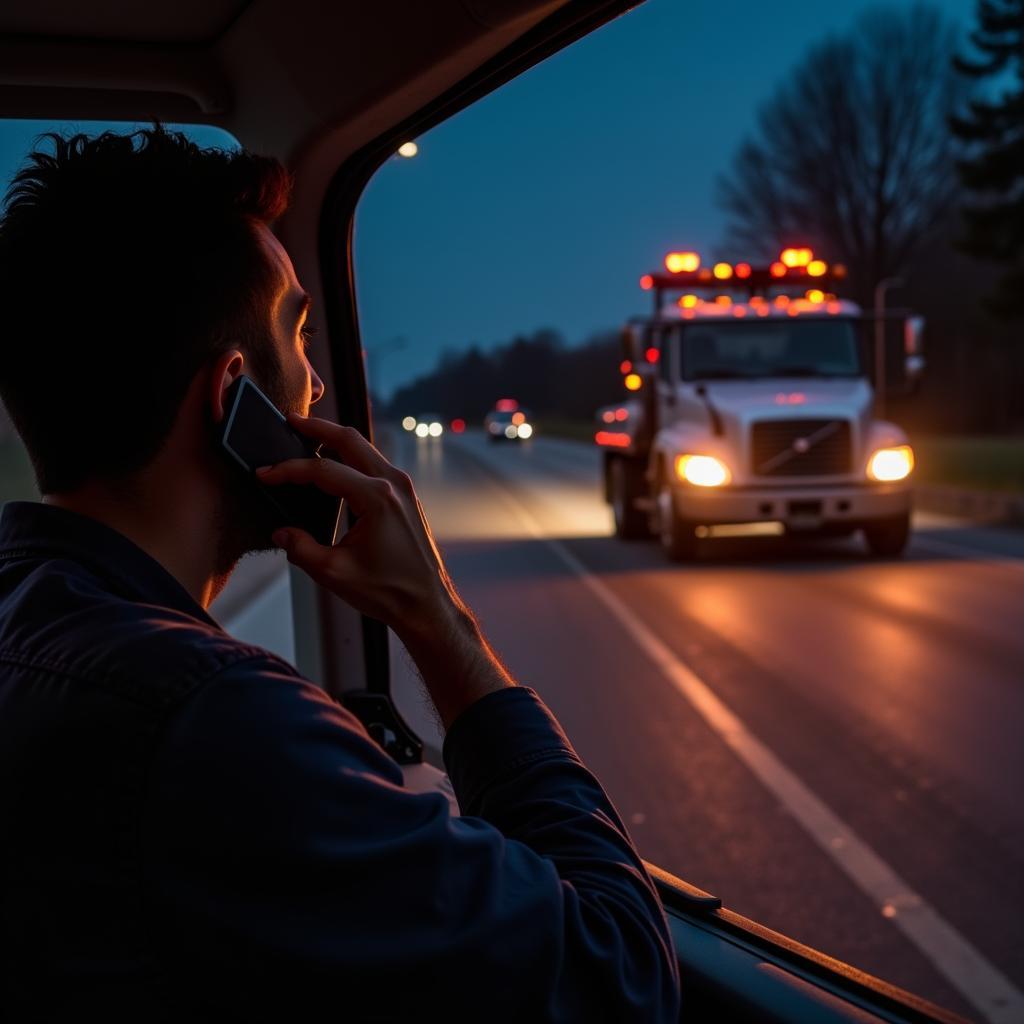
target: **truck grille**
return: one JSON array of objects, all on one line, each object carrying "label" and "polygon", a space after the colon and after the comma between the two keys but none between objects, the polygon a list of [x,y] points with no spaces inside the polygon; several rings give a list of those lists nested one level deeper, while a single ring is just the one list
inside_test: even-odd
[{"label": "truck grille", "polygon": [[771,420],[755,422],[751,427],[752,473],[761,476],[801,476],[846,474],[851,470],[851,429],[848,421],[833,419],[803,419],[799,420]]}]

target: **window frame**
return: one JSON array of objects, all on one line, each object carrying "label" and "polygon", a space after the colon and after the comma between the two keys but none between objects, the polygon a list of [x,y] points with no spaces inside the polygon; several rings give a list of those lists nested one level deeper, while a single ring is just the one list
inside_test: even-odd
[{"label": "window frame", "polygon": [[[419,137],[532,67],[634,7],[640,0],[570,0],[464,79],[350,155],[335,172],[325,194],[318,219],[317,250],[334,393],[339,421],[354,426],[372,442],[373,428],[364,364],[355,285],[353,243],[356,208],[370,179],[403,141]],[[390,700],[390,664],[387,626],[363,615],[361,625],[365,691]],[[312,663],[323,666],[322,676],[329,694],[344,699],[345,691],[337,672],[347,654],[321,628],[305,635],[304,644],[315,641],[318,649]]]},{"label": "window frame", "polygon": [[[724,1001],[738,1012],[737,1021],[770,1019],[862,1021],[866,1013],[891,1022],[966,1024],[961,1017],[906,991],[723,908],[720,900],[652,865],[648,865],[678,944],[677,951],[685,985],[692,986],[697,1003],[719,1008]],[[373,425],[363,359],[353,257],[354,220],[357,206],[370,179],[402,142],[422,135],[547,57],[554,54],[638,4],[638,0],[615,0],[601,4],[573,0],[463,80],[352,154],[335,172],[320,208],[317,247],[332,378],[339,420],[354,426],[372,441]],[[363,615],[362,638],[367,692],[390,705],[390,664],[387,626]],[[321,624],[315,631],[328,691],[345,700],[330,669],[345,664],[345,651],[333,647]],[[766,964],[784,972],[791,986],[785,1007],[770,1002],[771,992],[757,985]],[[690,940],[710,936],[714,951],[730,948],[735,956],[723,971],[716,952],[702,956]],[[833,1000],[831,1017],[819,1017],[822,998]],[[673,347],[681,360],[677,335]]]}]

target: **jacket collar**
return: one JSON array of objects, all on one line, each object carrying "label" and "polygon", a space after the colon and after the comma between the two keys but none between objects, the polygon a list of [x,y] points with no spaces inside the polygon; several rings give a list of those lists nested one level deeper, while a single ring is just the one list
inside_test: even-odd
[{"label": "jacket collar", "polygon": [[119,594],[128,599],[175,609],[213,625],[217,624],[178,581],[159,563],[121,533],[92,518],[58,507],[30,501],[9,501],[0,509],[0,562],[27,555],[45,558],[63,557],[84,565]]}]

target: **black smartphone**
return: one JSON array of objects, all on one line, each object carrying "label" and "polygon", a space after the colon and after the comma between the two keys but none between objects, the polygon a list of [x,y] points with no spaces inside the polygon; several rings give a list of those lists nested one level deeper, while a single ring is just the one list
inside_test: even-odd
[{"label": "black smartphone", "polygon": [[334,544],[342,507],[342,499],[329,495],[312,485],[292,485],[264,486],[254,474],[257,468],[296,458],[321,458],[321,446],[300,434],[289,426],[285,417],[249,377],[244,374],[235,379],[225,395],[226,414],[220,435],[220,446],[233,463],[250,478],[255,490],[268,504],[276,526],[295,526],[304,529],[323,545]]}]

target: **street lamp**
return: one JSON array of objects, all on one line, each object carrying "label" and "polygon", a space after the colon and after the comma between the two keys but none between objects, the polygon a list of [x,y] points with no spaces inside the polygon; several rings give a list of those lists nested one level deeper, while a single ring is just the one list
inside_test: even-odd
[{"label": "street lamp", "polygon": [[876,415],[880,418],[884,415],[886,378],[885,325],[884,318],[886,294],[892,288],[902,287],[905,283],[900,277],[887,277],[875,284],[874,295],[875,336],[874,342],[875,362]]}]

